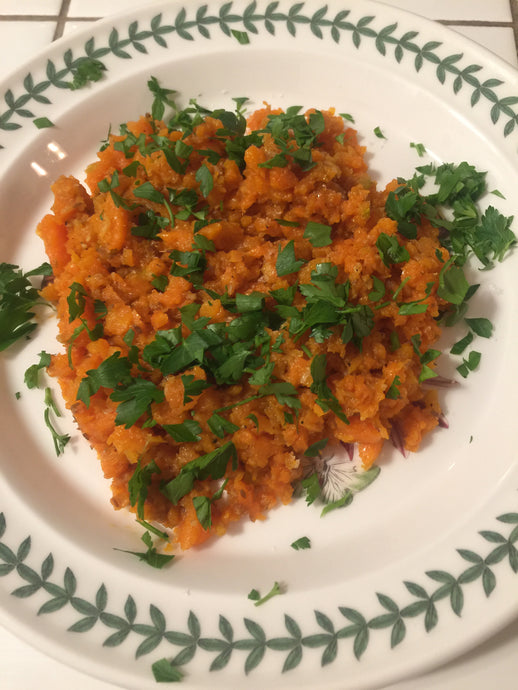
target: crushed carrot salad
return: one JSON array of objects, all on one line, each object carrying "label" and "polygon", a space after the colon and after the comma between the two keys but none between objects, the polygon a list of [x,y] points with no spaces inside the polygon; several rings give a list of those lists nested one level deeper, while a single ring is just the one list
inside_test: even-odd
[{"label": "crushed carrot salad", "polygon": [[242,518],[261,519],[277,504],[289,502],[304,473],[302,458],[309,448],[323,449],[327,443],[357,444],[364,470],[372,467],[384,444],[396,431],[406,450],[417,451],[424,436],[437,426],[440,414],[436,393],[421,383],[434,374],[435,344],[441,333],[437,318],[447,303],[438,294],[439,276],[450,258],[435,226],[420,216],[416,237],[403,237],[385,209],[388,196],[399,188],[396,180],[380,191],[370,176],[356,132],[332,111],[272,110],[268,105],[245,119],[240,102],[235,113],[194,108],[178,111],[170,123],[149,115],[123,126],[119,135],[111,135],[86,172],[86,187],[73,177],[61,177],[53,184],[54,205],[37,227],[53,269],[53,278],[43,290],[43,297],[56,303],[63,352],[53,356],[49,371],[55,377],[81,431],[99,457],[104,474],[111,482],[115,509],[130,507],[142,519],[169,527],[182,550],[224,534],[229,524]]}]

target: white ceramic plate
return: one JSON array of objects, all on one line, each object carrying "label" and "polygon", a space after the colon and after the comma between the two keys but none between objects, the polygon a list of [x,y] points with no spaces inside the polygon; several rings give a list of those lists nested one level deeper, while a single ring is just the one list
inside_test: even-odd
[{"label": "white ceramic plate", "polygon": [[[477,644],[517,616],[518,468],[514,432],[518,402],[516,255],[491,272],[478,275],[483,287],[473,300],[472,311],[492,318],[496,335],[476,345],[483,355],[481,369],[442,397],[451,428],[433,434],[419,453],[407,459],[387,453],[379,479],[346,510],[332,512],[323,520],[301,501],[272,512],[264,523],[241,525],[220,541],[177,558],[172,567],[156,571],[113,548],[139,550],[139,535],[131,518],[109,507],[109,490],[95,457],[65,415],[59,427],[74,436],[65,454],[57,459],[43,419],[42,390],[27,391],[22,376],[42,348],[53,351],[54,325],[50,317],[30,344],[1,356],[0,603],[2,622],[53,656],[107,681],[138,690],[155,687],[151,665],[164,657],[182,668],[187,688],[373,688],[434,666]],[[305,4],[293,0],[201,3],[169,2],[105,22],[57,43],[0,86],[1,259],[32,268],[46,258],[34,227],[51,203],[50,182],[61,173],[80,175],[109,129],[149,109],[148,78],[153,74],[165,85],[210,106],[230,106],[232,97],[247,95],[253,104],[333,106],[354,116],[374,174],[383,183],[397,175],[407,176],[422,161],[468,161],[488,171],[489,189],[498,189],[507,199],[490,198],[507,216],[517,213],[518,75],[509,66],[453,32],[415,16],[364,0],[342,0]],[[103,80],[77,92],[65,87],[78,60],[86,56],[100,58],[107,68]],[[284,584],[287,592],[256,609],[246,595],[253,588],[266,592],[276,579]],[[290,548],[292,540],[309,535],[313,548],[300,553]],[[38,131],[32,120],[47,116],[56,126]],[[458,363],[442,357],[440,373],[450,374]],[[419,159],[410,142],[425,143],[428,158]],[[232,31],[245,32],[250,42],[243,45]],[[373,135],[379,125],[387,139]]]}]

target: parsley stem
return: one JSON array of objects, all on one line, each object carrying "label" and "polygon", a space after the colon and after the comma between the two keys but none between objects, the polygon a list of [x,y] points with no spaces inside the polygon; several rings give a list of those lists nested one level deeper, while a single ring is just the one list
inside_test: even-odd
[{"label": "parsley stem", "polygon": [[275,596],[282,594],[283,592],[279,583],[276,581],[271,589],[265,596],[254,602],[254,605],[257,606],[262,605]]},{"label": "parsley stem", "polygon": [[265,397],[266,394],[258,394],[236,402],[214,410],[214,413],[218,413],[223,411],[227,411],[235,408],[235,407],[243,405],[249,402],[260,398]]}]

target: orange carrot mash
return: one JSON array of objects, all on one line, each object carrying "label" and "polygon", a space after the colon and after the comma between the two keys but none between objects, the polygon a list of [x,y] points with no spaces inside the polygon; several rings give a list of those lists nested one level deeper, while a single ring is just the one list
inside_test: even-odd
[{"label": "orange carrot mash", "polygon": [[[54,356],[49,371],[55,377],[82,433],[98,454],[105,477],[111,481],[113,507],[136,510],[142,518],[171,529],[182,550],[224,533],[231,522],[244,518],[261,519],[275,505],[289,502],[303,471],[301,460],[309,446],[326,440],[357,444],[365,470],[371,466],[396,428],[407,450],[416,451],[425,435],[437,425],[440,412],[435,393],[421,386],[422,356],[441,334],[436,318],[444,304],[437,294],[438,276],[449,254],[439,243],[437,229],[422,219],[416,239],[404,239],[384,210],[388,192],[397,188],[396,181],[380,192],[371,178],[356,133],[334,112],[308,111],[304,120],[312,122],[313,140],[309,148],[290,130],[283,145],[280,132],[267,126],[283,113],[266,107],[249,116],[246,132],[228,134],[229,124],[218,112],[195,118],[190,127],[172,127],[149,116],[128,124],[109,141],[86,171],[86,187],[72,177],[61,177],[53,184],[54,205],[37,227],[53,269],[53,280],[42,290],[45,298],[56,303],[63,352]],[[195,463],[223,449],[223,470],[202,470]],[[407,258],[395,261],[383,254],[381,240],[406,248]],[[228,144],[253,132],[263,132],[242,147],[242,155],[232,156]],[[204,499],[211,519],[202,521],[196,508]],[[425,304],[425,309],[401,309],[401,304]],[[118,375],[102,364],[108,361],[121,369]],[[295,154],[309,149],[309,159]]]}]

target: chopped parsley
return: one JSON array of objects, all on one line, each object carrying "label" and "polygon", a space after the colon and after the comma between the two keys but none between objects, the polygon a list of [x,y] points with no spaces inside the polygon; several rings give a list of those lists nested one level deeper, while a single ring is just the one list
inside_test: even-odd
[{"label": "chopped parsley", "polygon": [[462,353],[472,342],[474,337],[473,332],[469,331],[465,336],[457,341],[450,349],[450,353],[454,355],[458,355]]},{"label": "chopped parsley", "polygon": [[465,378],[473,371],[478,367],[481,359],[481,353],[474,350],[469,353],[467,358],[463,358],[462,364],[457,367],[457,370],[462,377]]},{"label": "chopped parsley", "polygon": [[39,362],[30,366],[25,372],[24,377],[25,384],[30,389],[39,387],[39,374],[41,370],[50,366],[51,360],[51,355],[44,351],[39,352]]},{"label": "chopped parsley", "polygon": [[325,505],[321,512],[321,517],[323,517],[330,512],[340,508],[348,506],[353,500],[353,494],[351,491],[347,490],[341,498],[329,503]]},{"label": "chopped parsley", "polygon": [[45,390],[45,399],[44,420],[47,427],[50,430],[54,444],[55,451],[58,456],[62,454],[66,446],[70,440],[70,436],[65,434],[60,434],[55,427],[51,416],[60,417],[62,416],[54,401],[51,388],[47,387]]},{"label": "chopped parsley", "polygon": [[0,351],[5,350],[19,340],[30,336],[37,326],[34,320],[36,307],[45,303],[40,297],[30,278],[35,277],[51,276],[52,272],[50,265],[46,262],[34,269],[25,273],[18,266],[7,263],[0,263]]},{"label": "chopped parsley", "polygon": [[312,444],[303,452],[306,457],[315,457],[319,455],[321,451],[325,448],[328,442],[328,437],[323,439],[319,440]]},{"label": "chopped parsley", "polygon": [[401,383],[400,377],[396,375],[392,383],[388,389],[386,393],[386,398],[392,399],[396,399],[400,397],[399,387]]},{"label": "chopped parsley", "polygon": [[310,505],[320,496],[321,490],[320,482],[319,477],[317,472],[315,471],[308,476],[302,480],[301,484],[302,488],[305,493],[305,499],[307,504]]},{"label": "chopped parsley", "polygon": [[248,595],[248,598],[253,601],[255,606],[259,606],[265,603],[275,596],[279,595],[284,593],[284,590],[278,582],[276,581],[268,593],[262,597],[257,589],[252,589]]},{"label": "chopped parsley", "polygon": [[410,257],[409,253],[405,246],[401,245],[395,236],[381,232],[377,240],[376,244],[380,256],[383,262],[386,266],[390,266],[392,264],[397,264],[408,261]]},{"label": "chopped parsley", "polygon": [[38,117],[40,118],[35,118],[33,121],[34,125],[39,129],[41,129],[50,128],[55,126],[53,122],[49,119],[46,117]]},{"label": "chopped parsley", "polygon": [[147,85],[154,98],[152,103],[151,112],[153,119],[160,120],[164,117],[166,105],[175,109],[175,104],[172,98],[176,93],[176,91],[161,86],[155,76],[153,76],[148,80]]},{"label": "chopped parsley", "polygon": [[193,497],[192,501],[195,508],[196,514],[199,521],[204,530],[210,529],[212,522],[212,504],[221,498],[228,480],[227,478],[212,497],[208,497],[203,495],[195,496]]},{"label": "chopped parsley", "polygon": [[162,658],[152,664],[152,670],[154,678],[157,683],[162,683],[181,682],[184,676],[184,674],[178,667],[173,664],[166,658]]},{"label": "chopped parsley", "polygon": [[100,60],[89,57],[84,57],[75,61],[75,65],[72,69],[73,81],[68,83],[68,87],[72,90],[75,90],[83,88],[92,82],[96,82],[102,79],[106,67]]},{"label": "chopped parsley", "polygon": [[195,176],[196,181],[199,183],[202,195],[206,198],[213,189],[213,178],[212,174],[206,164],[202,164],[198,169]]},{"label": "chopped parsley", "polygon": [[223,445],[214,450],[191,461],[184,465],[177,476],[162,487],[161,492],[175,505],[187,494],[192,490],[195,479],[220,479],[224,476],[227,469],[227,465],[231,461],[233,470],[237,468],[237,451],[234,445],[230,440]]},{"label": "chopped parsley", "polygon": [[297,272],[304,264],[304,260],[297,260],[295,256],[294,240],[289,240],[287,244],[283,247],[279,244],[278,249],[278,254],[276,264],[277,275],[281,277],[287,275]]},{"label": "chopped parsley", "polygon": [[410,142],[410,147],[414,148],[416,151],[419,157],[423,157],[425,155],[426,151],[426,147],[421,143]]},{"label": "chopped parsley", "polygon": [[331,235],[332,228],[327,225],[310,221],[306,225],[304,233],[304,237],[308,239],[314,247],[323,247],[332,244]]},{"label": "chopped parsley", "polygon": [[148,565],[156,569],[161,569],[168,564],[175,558],[175,554],[167,554],[159,553],[153,542],[150,532],[146,530],[141,538],[142,541],[147,548],[147,550],[143,552],[139,552],[130,550],[115,548],[115,550],[130,554],[135,556],[140,560],[144,562]]},{"label": "chopped parsley", "polygon": [[152,479],[153,474],[160,473],[160,469],[156,464],[154,460],[152,460],[144,466],[141,466],[141,460],[139,457],[132,476],[128,482],[129,497],[131,506],[137,505],[137,515],[140,519],[144,519],[144,504],[147,497],[148,489]]},{"label": "chopped parsley", "polygon": [[250,39],[248,33],[245,31],[240,31],[232,29],[231,32],[234,37],[241,45],[247,45],[250,43]]},{"label": "chopped parsley", "polygon": [[305,536],[303,536],[291,543],[291,547],[295,550],[303,550],[310,549],[311,547],[311,542],[309,538]]}]

